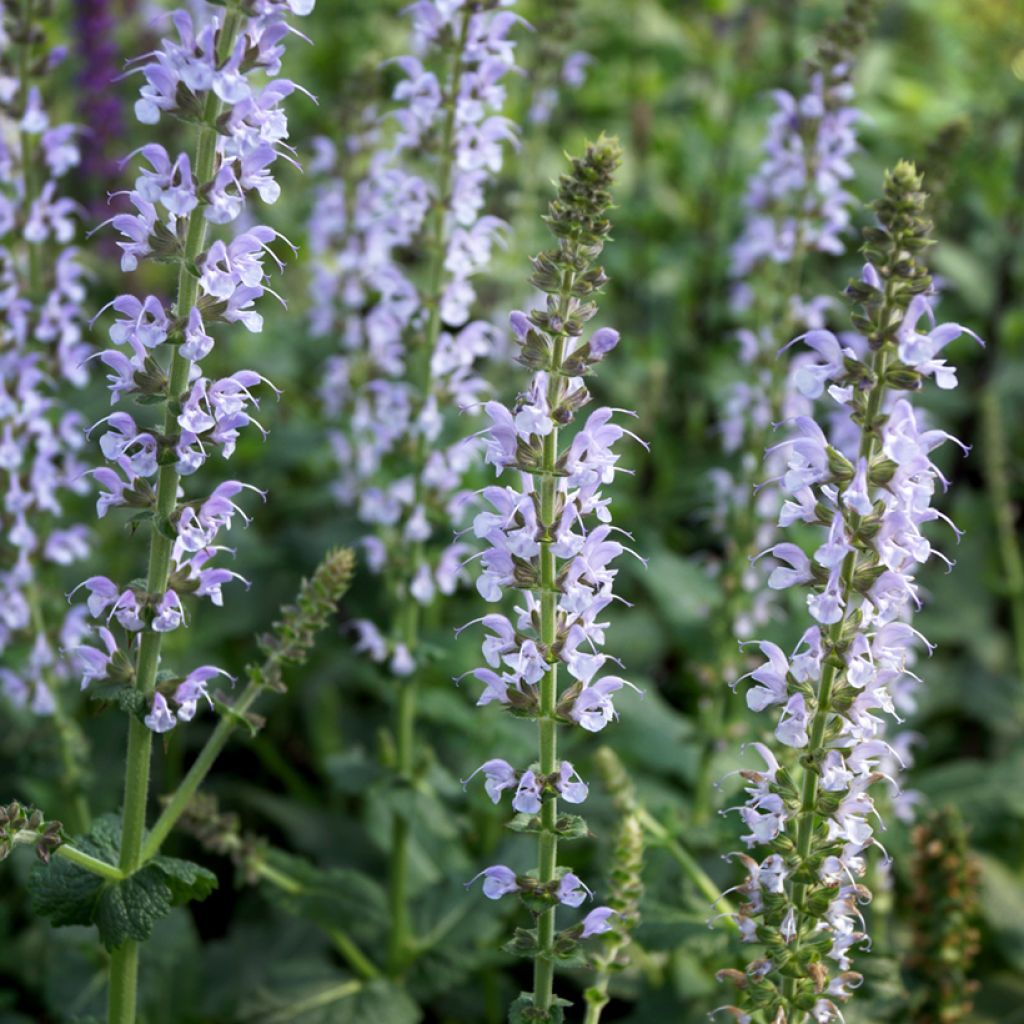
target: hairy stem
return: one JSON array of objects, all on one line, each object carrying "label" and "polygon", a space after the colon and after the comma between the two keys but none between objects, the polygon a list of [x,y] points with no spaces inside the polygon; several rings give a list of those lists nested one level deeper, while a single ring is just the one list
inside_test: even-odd
[{"label": "hairy stem", "polygon": [[[141,865],[153,733],[134,716],[129,721],[120,859],[121,870],[129,875]],[[172,546],[170,521],[176,506],[179,476],[173,465],[162,465],[159,470],[154,520],[151,535],[146,584],[148,594],[166,592],[170,569]],[[115,951],[111,961],[111,976],[108,1024],[134,1024],[138,951],[134,942],[130,941]],[[184,252],[179,272],[175,310],[179,317],[186,316],[198,298],[198,281],[191,270],[205,243],[207,222],[200,208],[190,213]],[[194,165],[196,179],[201,185],[213,178],[217,135],[214,126],[223,106],[212,90],[207,96],[203,122],[199,129]],[[137,656],[135,686],[146,697],[154,691],[163,634],[148,629],[142,635]],[[191,364],[176,348],[171,362],[163,431],[170,435],[176,431],[177,401],[187,386]],[[227,61],[243,22],[239,10],[228,7],[218,38],[218,62]]]},{"label": "hairy stem", "polygon": [[231,714],[222,717],[193,762],[168,803],[145,839],[140,854],[140,863],[144,863],[158,854],[162,845],[206,777],[244,715],[256,700],[262,688],[251,681],[231,709]]},{"label": "hairy stem", "polygon": [[981,408],[984,437],[984,468],[987,486],[991,497],[1003,574],[1003,590],[1010,607],[1016,666],[1019,679],[1024,681],[1024,564],[1016,524],[1016,517],[1010,484],[1010,457],[999,398],[994,385],[990,383],[983,394]]},{"label": "hairy stem", "polygon": [[[808,858],[818,816],[815,811],[818,797],[818,767],[824,752],[825,733],[832,712],[831,699],[833,689],[840,673],[839,665],[832,653],[840,643],[850,610],[851,584],[859,560],[856,548],[847,554],[842,567],[840,589],[844,601],[842,618],[828,628],[824,663],[809,735],[808,747],[803,759],[804,767],[796,842],[798,863],[803,864]],[[859,456],[870,462],[875,453],[878,439],[877,426],[886,389],[884,381],[888,355],[884,346],[875,353],[872,366],[876,382],[870,393],[862,425]],[[807,884],[798,882],[792,884],[792,902],[801,918],[794,942],[799,949],[803,926],[810,920],[803,907]],[[795,992],[795,979],[785,979],[786,994],[791,1000]],[[793,1024],[799,1024],[807,1018],[804,1012],[793,1007]],[[860,517],[853,513],[850,520],[851,533],[856,530]]]},{"label": "hairy stem", "polygon": [[[554,652],[557,636],[557,560],[553,549],[557,510],[556,468],[558,457],[558,427],[554,426],[545,437],[540,482],[540,516],[543,533],[540,541],[541,641],[549,666],[540,683],[539,708],[539,771],[542,776],[552,778],[558,770],[557,749],[558,656]],[[556,906],[551,906],[540,914],[538,920],[538,954],[534,964],[534,1007],[547,1013],[552,1003],[554,966],[553,953]],[[543,886],[555,880],[557,865],[557,798],[553,792],[546,792],[543,797],[538,857],[538,882]],[[559,319],[564,323],[569,311],[575,275],[567,270],[563,274],[559,298]],[[565,354],[565,336],[560,333],[554,336],[551,367],[561,367]],[[553,372],[549,376],[547,398],[549,410],[553,409],[558,397],[559,376]]]}]

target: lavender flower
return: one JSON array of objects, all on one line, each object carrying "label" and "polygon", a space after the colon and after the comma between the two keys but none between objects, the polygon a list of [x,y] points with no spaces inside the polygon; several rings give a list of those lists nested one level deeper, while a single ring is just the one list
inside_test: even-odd
[{"label": "lavender flower", "polygon": [[129,395],[166,406],[163,422],[144,423],[119,409],[94,425],[107,466],[90,472],[102,489],[96,506],[99,517],[122,505],[152,524],[152,546],[147,579],[123,585],[101,576],[84,581],[88,612],[100,626],[107,661],[97,647],[79,647],[84,686],[119,664],[119,681],[133,682],[151,703],[144,725],[163,733],[194,716],[201,701],[213,704],[207,685],[224,672],[207,665],[179,677],[165,670],[154,690],[161,635],[184,627],[189,619],[183,598],[191,596],[222,605],[224,585],[245,579],[215,562],[225,549],[219,542],[221,532],[248,518],[239,501],[259,489],[232,479],[192,498],[178,493],[180,484],[216,453],[230,458],[241,430],[251,425],[266,433],[253,414],[271,383],[249,368],[215,380],[203,374],[200,363],[212,350],[217,324],[238,322],[254,333],[263,327],[253,304],[269,290],[267,271],[281,262],[272,247],[280,237],[271,227],[249,226],[228,239],[207,240],[207,227],[239,221],[251,192],[272,203],[280,192],[270,167],[287,148],[288,128],[280,103],[300,86],[278,77],[291,4],[262,0],[239,12],[192,16],[181,10],[171,15],[175,35],[131,68],[144,79],[135,111],[142,124],[153,124],[169,113],[198,127],[199,142],[195,155],[169,153],[161,144],[148,143],[127,157],[137,170],[128,197],[135,212],[115,215],[109,222],[120,235],[121,269],[131,271],[148,258],[180,266],[177,302],[166,307],[157,296],[121,295],[97,314],[114,313],[108,336],[115,346],[98,356],[111,370],[112,405]]},{"label": "lavender flower", "polygon": [[53,567],[73,564],[88,554],[88,529],[67,523],[62,505],[69,494],[85,489],[79,452],[83,444],[81,417],[68,406],[67,389],[81,387],[87,378],[83,365],[89,350],[82,337],[84,276],[75,246],[77,207],[59,191],[67,174],[79,163],[78,130],[74,125],[52,123],[46,107],[49,73],[62,59],[62,48],[46,54],[41,3],[5,5],[0,28],[0,125],[0,304],[3,314],[0,342],[0,463],[5,493],[2,521],[5,551],[0,572],[0,651],[5,663],[0,690],[12,703],[46,716],[58,710],[55,689],[72,674],[65,651],[81,641],[85,617],[78,609],[65,614],[58,629],[49,621],[39,581],[53,574]]},{"label": "lavender flower", "polygon": [[[391,623],[387,634],[370,619],[353,622],[358,648],[387,666],[398,686],[396,706],[397,772],[410,785],[415,761],[415,715],[421,610],[469,578],[463,564],[469,549],[450,533],[468,499],[464,477],[478,455],[453,424],[459,412],[478,405],[485,388],[476,364],[490,353],[499,333],[489,322],[470,319],[476,296],[472,279],[486,267],[506,225],[485,211],[486,189],[503,164],[505,145],[516,141],[515,127],[500,113],[505,101],[504,77],[514,68],[511,31],[519,19],[501,3],[422,1],[410,5],[413,54],[391,61],[401,74],[383,130],[371,109],[350,142],[346,162],[364,161],[364,176],[329,180],[319,188],[310,239],[318,261],[314,279],[313,334],[339,334],[345,351],[328,362],[322,394],[327,410],[347,426],[331,435],[340,475],[334,491],[373,532],[362,541],[370,570],[385,574]],[[390,964],[395,972],[402,970],[412,947],[404,881],[410,817],[397,813],[392,842]],[[406,264],[406,252],[414,245],[425,254],[423,274]],[[336,161],[331,145],[321,143],[317,165],[330,170]]]},{"label": "lavender flower", "polygon": [[[518,485],[487,486],[481,493],[486,506],[474,519],[473,533],[485,543],[477,586],[485,601],[498,601],[509,589],[522,593],[514,620],[495,612],[477,621],[487,630],[482,649],[487,666],[471,673],[484,687],[477,704],[498,703],[520,717],[537,719],[540,737],[539,762],[519,773],[506,761],[494,758],[481,766],[492,800],[515,785],[516,829],[538,834],[540,851],[539,871],[516,886],[538,921],[535,931],[520,930],[510,949],[535,960],[534,992],[518,1002],[539,1020],[551,1019],[554,950],[571,948],[578,938],[605,930],[606,916],[588,917],[582,930],[555,935],[555,905],[580,906],[592,893],[575,874],[557,866],[557,839],[585,833],[576,817],[557,815],[557,797],[578,804],[588,791],[569,763],[557,760],[557,728],[578,725],[596,732],[617,716],[613,695],[629,683],[619,676],[601,674],[609,657],[602,653],[605,625],[599,618],[613,599],[614,561],[627,550],[611,532],[609,502],[600,489],[615,477],[619,456],[612,448],[629,431],[612,422],[614,409],[596,409],[565,445],[558,436],[590,398],[583,379],[616,345],[620,336],[606,327],[583,340],[585,325],[598,312],[591,298],[607,281],[596,261],[611,227],[604,215],[610,203],[609,185],[620,158],[617,143],[602,138],[562,176],[548,219],[559,245],[535,258],[533,283],[549,295],[545,307],[510,316],[522,364],[535,372],[530,385],[510,409],[492,400],[485,407],[492,424],[484,434],[487,461],[501,477],[508,469],[518,475]],[[560,692],[557,673],[560,663],[573,681]]]},{"label": "lavender flower", "polygon": [[[428,1],[411,6],[414,55],[393,60],[403,75],[394,91],[393,132],[384,139],[377,110],[368,109],[362,126],[347,142],[347,160],[362,157],[368,164],[365,176],[352,183],[331,176],[320,186],[311,224],[311,244],[318,262],[311,291],[314,303],[311,327],[315,335],[340,334],[345,351],[328,362],[322,395],[328,412],[348,424],[331,437],[340,472],[334,492],[377,532],[364,542],[373,571],[391,570],[400,581],[393,596],[399,604],[430,605],[437,594],[449,595],[466,577],[462,564],[468,549],[457,541],[435,549],[429,544],[440,531],[450,535],[450,523],[465,502],[463,477],[474,461],[472,447],[451,439],[447,413],[475,406],[486,389],[474,366],[491,351],[498,332],[488,322],[470,319],[475,294],[471,279],[485,268],[505,224],[484,211],[485,189],[502,165],[504,144],[515,139],[514,127],[500,112],[506,98],[502,78],[513,68],[513,43],[508,37],[517,17],[494,6]],[[412,669],[416,645],[407,638],[378,636],[371,646],[378,659]],[[431,262],[423,282],[403,263],[402,250],[415,243],[427,247]],[[330,143],[321,143],[319,166],[332,172],[337,158]],[[415,452],[411,468],[406,453],[411,445]],[[360,624],[364,637],[373,626]]]},{"label": "lavender flower", "polygon": [[[933,308],[931,281],[919,255],[930,243],[921,179],[912,165],[901,162],[886,178],[884,198],[876,205],[877,226],[866,230],[864,273],[847,291],[860,307],[853,320],[866,336],[844,360],[826,358],[820,378],[837,413],[827,433],[811,418],[797,417],[780,449],[788,453],[780,485],[788,499],[785,520],[819,528],[819,543],[808,555],[789,542],[776,545],[767,553],[784,567],[773,575],[775,587],[807,587],[807,606],[812,622],[789,659],[775,645],[761,644],[769,662],[751,676],[759,684],[747,692],[752,709],[779,709],[774,738],[783,746],[801,751],[802,778],[798,785],[766,746],[755,745],[766,767],[743,772],[748,800],[739,812],[749,831],[742,838],[748,849],[767,848],[763,861],[739,854],[749,876],[737,890],[745,897],[736,917],[743,939],[764,945],[766,958],[749,965],[742,986],[743,1008],[759,1007],[790,1022],[842,1020],[838,1005],[861,980],[851,969],[852,954],[868,942],[859,906],[871,898],[862,882],[868,849],[875,844],[876,810],[872,789],[881,781],[896,786],[882,764],[898,757],[884,738],[885,715],[892,715],[915,652],[929,645],[909,621],[920,600],[915,571],[935,552],[921,528],[946,517],[931,506],[935,490],[947,483],[929,455],[951,435],[927,427],[907,396],[933,376],[945,386],[955,379],[936,356],[940,348],[969,329],[946,323],[923,335],[917,330],[920,314]],[[839,341],[818,337],[815,353],[833,353]],[[744,1009],[726,1007],[736,1017]]]},{"label": "lavender flower", "polygon": [[[764,158],[747,185],[745,228],[732,250],[733,310],[741,319],[756,315],[763,325],[756,330],[745,327],[737,332],[743,377],[730,385],[723,404],[720,431],[725,452],[742,456],[738,471],[718,470],[713,474],[714,516],[732,547],[733,562],[723,575],[735,636],[745,636],[770,618],[774,605],[758,568],[746,565],[751,554],[770,545],[779,503],[777,489],[752,485],[771,424],[809,412],[809,402],[820,395],[821,370],[808,367],[808,358],[800,354],[788,361],[777,359],[780,341],[804,330],[820,336],[833,301],[829,296],[806,297],[792,290],[807,256],[815,252],[833,256],[843,254],[853,197],[844,186],[854,175],[848,158],[858,149],[855,129],[860,114],[852,105],[855,58],[871,19],[873,0],[849,0],[843,18],[827,29],[810,68],[807,89],[799,96],[778,89],[773,95],[776,104],[763,145]],[[759,284],[772,294],[768,315],[756,303]],[[838,343],[833,357],[844,358]]]}]

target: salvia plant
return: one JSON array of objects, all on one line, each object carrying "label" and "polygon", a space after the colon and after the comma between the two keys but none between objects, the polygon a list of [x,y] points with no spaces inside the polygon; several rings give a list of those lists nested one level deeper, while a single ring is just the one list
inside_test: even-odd
[{"label": "salvia plant", "polygon": [[[761,455],[777,421],[809,412],[809,401],[794,384],[814,354],[779,350],[796,332],[823,329],[835,300],[829,295],[814,295],[808,280],[813,258],[835,257],[845,252],[854,198],[847,187],[854,174],[850,159],[857,149],[858,110],[853,106],[856,57],[871,20],[872,0],[849,0],[842,18],[825,28],[815,54],[804,70],[805,88],[796,94],[782,89],[773,91],[774,107],[762,145],[763,159],[746,185],[744,228],[731,249],[731,311],[741,326],[736,333],[741,371],[725,391],[718,425],[723,451],[735,465],[712,469],[713,518],[726,545],[720,569],[722,606],[715,623],[719,637],[714,678],[738,675],[746,661],[744,649],[735,644],[780,615],[776,593],[765,585],[765,564],[751,557],[771,544],[776,532],[781,497],[776,487],[762,480]],[[717,686],[705,704],[708,738],[695,804],[698,821],[706,818],[711,803],[712,755],[728,710],[726,697]]]},{"label": "salvia plant", "polygon": [[[128,197],[135,212],[115,215],[123,272],[133,272],[144,259],[168,264],[177,271],[177,297],[168,307],[155,295],[122,294],[105,307],[116,314],[108,335],[116,347],[97,354],[108,370],[112,405],[130,397],[143,409],[136,415],[118,408],[94,425],[107,466],[88,471],[100,488],[96,511],[100,519],[119,506],[132,511],[131,528],[145,527],[149,546],[145,577],[118,583],[105,576],[89,576],[70,596],[82,593],[98,644],[71,643],[83,690],[100,699],[115,699],[130,716],[122,818],[102,818],[80,847],[93,860],[95,896],[88,907],[66,905],[60,898],[69,880],[57,871],[42,877],[35,890],[36,908],[59,924],[96,922],[110,957],[110,1021],[134,1020],[139,946],[162,909],[208,892],[215,878],[193,864],[159,856],[159,846],[234,725],[245,721],[249,705],[261,689],[280,685],[278,664],[299,659],[346,584],[352,566],[347,553],[330,555],[296,610],[287,611],[277,634],[266,642],[267,665],[252,669],[250,684],[235,706],[221,708],[224,719],[152,833],[145,830],[153,733],[166,733],[215,702],[209,686],[229,673],[210,664],[178,671],[161,663],[162,637],[187,624],[186,599],[223,604],[222,586],[242,577],[236,572],[211,563],[226,551],[217,536],[245,514],[236,500],[256,487],[231,479],[187,498],[185,483],[215,453],[230,457],[242,429],[253,423],[254,390],[270,383],[250,368],[216,380],[203,374],[201,364],[215,345],[209,330],[238,321],[250,331],[260,331],[263,321],[253,306],[268,290],[265,261],[279,262],[271,246],[279,237],[271,228],[249,226],[210,240],[208,228],[239,224],[251,192],[272,203],[281,191],[269,169],[285,149],[288,130],[280,102],[298,87],[278,76],[290,14],[308,14],[312,4],[255,0],[243,5],[171,15],[175,35],[130,68],[144,79],[134,113],[145,126],[170,116],[191,126],[196,150],[171,156],[158,142],[144,145],[126,159],[139,167]],[[49,133],[38,89],[29,85],[28,70],[22,124],[25,157],[35,158],[33,135],[43,135],[42,153],[62,171],[77,160],[69,129]],[[70,240],[69,203],[58,198],[50,181],[32,199],[24,229],[29,240]],[[55,355],[71,344],[76,367],[82,360],[81,345],[54,336]],[[33,40],[31,23],[20,23],[16,33],[27,44]],[[25,828],[30,833],[43,825],[33,815]],[[67,331],[75,331],[75,309],[67,315]],[[32,333],[45,337],[41,318]],[[25,67],[38,67],[27,53]]]},{"label": "salvia plant", "polygon": [[[313,284],[312,333],[337,337],[343,352],[328,361],[322,395],[328,415],[344,424],[331,436],[339,471],[334,493],[373,531],[361,540],[366,562],[386,582],[388,621],[353,620],[359,650],[386,666],[395,684],[394,769],[402,786],[410,787],[417,767],[415,727],[422,613],[465,581],[469,547],[451,534],[467,503],[467,473],[479,459],[475,445],[466,445],[459,413],[478,406],[485,389],[478,364],[493,351],[499,332],[489,321],[472,317],[475,300],[473,278],[485,269],[506,224],[486,210],[487,193],[502,165],[505,147],[516,138],[515,127],[501,112],[506,96],[504,78],[515,69],[512,31],[519,20],[506,4],[425,0],[410,6],[413,54],[392,60],[400,75],[388,111],[366,110],[362,129],[349,135],[343,165],[362,158],[366,172],[354,182],[349,174],[322,184],[313,212],[311,237],[318,260]],[[411,942],[407,889],[409,813],[399,808],[394,815],[390,871],[392,968],[401,968]],[[421,267],[407,265],[406,253],[414,245],[423,255]],[[333,168],[332,148],[321,143],[321,166]]]},{"label": "salvia plant", "polygon": [[857,336],[844,345],[828,331],[813,331],[802,339],[821,357],[796,383],[805,397],[827,396],[831,406],[820,420],[800,415],[787,425],[789,437],[771,448],[787,452],[780,525],[816,527],[821,541],[810,554],[791,540],[775,544],[765,553],[777,563],[768,581],[772,589],[806,588],[806,608],[813,621],[790,658],[771,641],[758,644],[766,661],[751,673],[747,701],[752,710],[778,714],[774,737],[779,753],[761,742],[752,745],[765,765],[743,771],[748,799],[738,812],[749,831],[742,839],[751,853],[736,854],[749,873],[737,890],[743,898],[736,915],[743,940],[759,944],[763,953],[743,970],[722,972],[738,987],[741,1005],[722,1008],[739,1021],[824,1022],[843,1019],[839,1007],[863,979],[852,968],[852,955],[869,942],[861,909],[872,896],[862,881],[876,833],[874,787],[893,780],[882,768],[893,752],[884,737],[886,714],[893,715],[895,695],[913,675],[908,663],[927,642],[907,620],[921,601],[915,572],[934,552],[921,527],[946,517],[932,506],[933,494],[946,480],[929,455],[951,435],[928,427],[908,397],[931,381],[946,389],[956,386],[956,373],[939,353],[968,329],[952,323],[934,325],[932,282],[922,258],[932,234],[921,177],[912,164],[901,162],[886,176],[884,194],[875,206],[876,224],[865,230],[864,271],[847,289]]},{"label": "salvia plant", "polygon": [[[522,875],[503,863],[485,868],[478,876],[490,900],[516,893],[534,918],[535,928],[518,930],[508,949],[534,960],[534,989],[515,1002],[513,1021],[559,1021],[565,1004],[552,993],[555,966],[580,963],[579,940],[608,930],[615,910],[605,905],[590,910],[580,923],[556,932],[557,906],[579,907],[593,894],[580,877],[558,863],[558,841],[585,837],[588,827],[580,816],[559,813],[558,800],[579,805],[589,790],[572,765],[558,756],[558,730],[576,727],[597,733],[616,717],[613,695],[630,682],[602,671],[610,656],[601,652],[607,623],[599,620],[613,600],[614,562],[626,550],[616,537],[603,487],[614,479],[620,457],[611,447],[631,432],[613,422],[616,410],[600,407],[567,440],[562,433],[591,398],[584,379],[618,344],[619,332],[604,326],[583,337],[598,308],[592,299],[607,281],[598,260],[609,233],[610,185],[621,155],[617,142],[602,138],[572,162],[571,172],[562,175],[547,220],[557,244],[534,258],[531,283],[548,296],[542,307],[510,314],[522,364],[535,373],[512,407],[487,402],[486,459],[500,477],[508,469],[519,475],[519,484],[490,485],[481,492],[487,507],[473,518],[473,533],[486,543],[476,587],[485,601],[498,602],[509,589],[520,595],[513,619],[493,612],[476,621],[487,631],[482,648],[488,666],[470,673],[484,686],[477,705],[495,704],[538,726],[538,760],[518,768],[501,758],[491,758],[476,769],[495,803],[506,789],[513,790],[514,830],[537,836],[538,868]],[[559,666],[568,674],[568,685],[560,685]]]},{"label": "salvia plant", "polygon": [[75,674],[67,652],[81,642],[86,628],[84,611],[51,600],[62,582],[56,568],[80,562],[90,550],[88,526],[71,521],[66,503],[87,488],[82,457],[84,418],[74,407],[73,392],[87,381],[85,362],[90,350],[84,339],[85,276],[76,244],[78,207],[63,191],[68,177],[80,162],[77,127],[53,121],[49,109],[52,81],[66,51],[47,46],[42,26],[50,5],[37,1],[3,6],[0,27],[0,189],[0,308],[0,477],[3,481],[0,640],[0,692],[10,702],[54,722],[63,754],[63,776],[80,826],[88,825],[88,812],[78,782],[82,769],[82,742],[68,711],[67,683]]},{"label": "salvia plant", "polygon": [[712,472],[718,521],[727,540],[729,559],[723,570],[726,622],[731,635],[742,639],[773,616],[772,590],[761,586],[763,574],[749,557],[769,544],[776,528],[779,495],[773,487],[757,487],[761,455],[774,422],[806,411],[807,399],[792,382],[802,376],[811,357],[799,354],[779,359],[779,350],[797,331],[823,329],[833,298],[809,294],[805,280],[808,260],[814,254],[837,256],[845,252],[854,198],[846,187],[854,175],[850,159],[857,149],[858,110],[853,106],[855,59],[871,20],[873,0],[850,0],[842,19],[827,28],[808,68],[806,89],[798,94],[776,89],[773,95],[775,106],[762,147],[764,158],[746,186],[744,231],[731,249],[732,310],[743,326],[737,333],[743,376],[729,386],[719,427],[725,452],[741,460],[735,473],[720,467]]},{"label": "salvia plant", "polygon": [[[1024,604],[1019,535],[1020,239],[1024,233],[1024,105],[1011,97],[1024,55],[1006,4],[753,4],[507,0],[316,3],[312,0],[191,0],[176,7],[100,0],[5,0],[0,6],[0,901],[0,1020],[94,1023],[541,1024],[715,1020],[746,1024],[1009,1022],[1023,997],[1019,843]],[[929,267],[936,209],[954,239]],[[861,181],[877,167],[882,195],[865,208]],[[893,163],[894,133],[924,164]],[[983,461],[964,456],[977,427]]]}]

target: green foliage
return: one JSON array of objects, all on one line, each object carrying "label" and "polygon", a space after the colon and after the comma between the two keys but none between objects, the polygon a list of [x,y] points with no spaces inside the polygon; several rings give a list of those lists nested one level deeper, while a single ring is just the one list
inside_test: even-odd
[{"label": "green foliage", "polygon": [[[144,942],[150,937],[155,923],[169,913],[173,907],[195,900],[204,900],[217,885],[216,876],[197,864],[171,857],[159,856],[122,881],[106,880],[62,858],[55,859],[47,866],[39,865],[29,880],[33,910],[57,927],[76,925],[96,925],[103,945],[111,951],[129,940]],[[76,840],[76,846],[84,852],[112,865],[117,865],[120,845],[120,818],[108,815],[97,820],[89,834]]]}]

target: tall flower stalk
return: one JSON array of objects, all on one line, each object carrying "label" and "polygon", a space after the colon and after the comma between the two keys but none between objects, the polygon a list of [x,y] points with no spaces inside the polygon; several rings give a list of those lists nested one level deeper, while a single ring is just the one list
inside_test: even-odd
[{"label": "tall flower stalk", "polygon": [[[626,549],[614,537],[608,500],[600,489],[614,478],[619,457],[611,447],[629,431],[611,422],[616,410],[600,408],[567,440],[562,434],[590,397],[583,378],[618,344],[619,332],[602,327],[583,340],[586,325],[598,312],[593,298],[608,280],[597,261],[609,234],[610,186],[621,156],[617,142],[601,138],[563,174],[546,220],[558,244],[534,258],[532,284],[548,295],[545,304],[528,314],[513,311],[510,320],[519,348],[519,361],[534,372],[528,390],[519,395],[511,409],[497,402],[487,402],[486,460],[501,476],[507,469],[519,474],[519,486],[488,486],[481,494],[491,508],[476,515],[472,532],[487,543],[476,587],[485,601],[496,602],[510,589],[521,594],[514,621],[496,612],[477,620],[488,632],[482,648],[488,666],[471,672],[485,687],[476,704],[498,703],[514,715],[537,722],[538,760],[521,771],[499,757],[480,765],[489,795],[496,803],[504,789],[514,789],[512,828],[537,836],[537,870],[524,876],[501,864],[482,871],[484,894],[492,899],[518,892],[535,919],[536,929],[518,931],[509,948],[534,960],[534,992],[523,994],[513,1008],[513,1021],[561,1021],[563,1002],[553,995],[555,965],[578,961],[577,940],[608,930],[612,908],[598,906],[578,925],[556,933],[556,906],[579,907],[591,893],[579,877],[558,863],[558,839],[579,838],[588,830],[579,816],[559,814],[558,798],[577,805],[589,790],[570,763],[558,757],[558,730],[577,726],[596,733],[616,716],[612,695],[630,683],[615,674],[597,678],[609,656],[600,652],[606,624],[597,620],[613,599],[614,562]],[[572,682],[560,687],[559,667],[564,666]]]},{"label": "tall flower stalk", "polygon": [[[475,364],[490,353],[499,334],[489,322],[470,319],[476,296],[471,279],[483,270],[505,224],[485,211],[486,189],[502,166],[504,145],[515,138],[515,129],[500,112],[505,101],[504,76],[514,68],[511,31],[518,18],[497,2],[423,0],[411,6],[414,55],[395,59],[402,76],[394,91],[393,132],[369,128],[358,136],[351,155],[369,161],[365,176],[353,185],[340,180],[321,190],[312,232],[319,263],[314,281],[313,334],[340,333],[345,351],[329,361],[322,395],[330,416],[345,416],[346,429],[333,432],[333,444],[340,471],[335,494],[375,531],[362,541],[370,568],[385,577],[391,622],[384,628],[367,618],[354,621],[360,648],[387,667],[395,682],[394,763],[397,785],[412,792],[417,767],[416,710],[421,658],[419,651],[422,611],[468,578],[462,563],[468,548],[451,538],[451,526],[466,503],[464,475],[476,459],[453,422],[459,412],[478,405],[485,388]],[[391,922],[390,963],[393,973],[402,969],[413,947],[409,915],[408,854],[412,823],[407,800],[394,808],[389,875]],[[406,265],[406,250],[414,243],[425,254],[421,273]]]},{"label": "tall flower stalk", "polygon": [[[120,584],[98,575],[82,583],[102,647],[78,646],[83,687],[100,680],[129,687],[134,697],[121,702],[130,709],[119,868],[130,876],[142,863],[153,732],[163,733],[196,714],[201,701],[214,705],[208,687],[226,672],[212,665],[200,666],[183,675],[161,666],[162,637],[186,623],[184,598],[194,596],[223,604],[222,585],[242,577],[230,569],[208,565],[224,550],[216,538],[242,511],[234,499],[256,487],[229,479],[207,494],[186,499],[183,484],[216,451],[229,458],[256,402],[252,389],[268,382],[254,370],[241,370],[217,381],[203,375],[200,363],[214,346],[213,325],[240,322],[252,332],[262,329],[262,319],[252,306],[266,291],[264,259],[278,260],[269,246],[278,236],[271,228],[252,227],[227,240],[207,241],[208,226],[233,224],[243,214],[251,191],[268,203],[276,200],[280,190],[269,169],[285,146],[288,123],[278,106],[297,86],[277,76],[289,27],[285,16],[308,13],[313,5],[302,0],[251,0],[191,16],[183,10],[170,15],[177,35],[132,68],[145,79],[134,109],[139,122],[152,126],[168,114],[193,126],[195,150],[171,156],[161,144],[149,143],[130,155],[143,162],[128,199],[136,212],[111,218],[121,237],[121,270],[131,272],[146,258],[177,267],[177,299],[167,310],[156,296],[121,295],[109,305],[117,316],[108,333],[117,347],[98,354],[108,369],[113,404],[129,394],[158,413],[154,422],[139,424],[131,413],[118,410],[103,419],[100,446],[110,465],[90,471],[101,488],[96,511],[101,518],[113,507],[126,506],[150,529],[145,581]],[[121,1024],[135,1019],[138,943],[130,938],[113,950],[108,1020]]]},{"label": "tall flower stalk", "polygon": [[775,544],[764,553],[777,563],[769,579],[770,588],[806,587],[811,624],[791,658],[767,640],[758,644],[767,661],[753,672],[746,702],[753,710],[782,709],[773,733],[780,745],[799,752],[800,775],[792,775],[765,744],[753,744],[765,767],[743,772],[749,799],[738,811],[750,832],[742,838],[749,849],[767,849],[762,860],[738,853],[749,874],[737,890],[744,898],[736,916],[743,939],[764,946],[764,955],[741,972],[724,972],[739,985],[741,1005],[722,1008],[739,1021],[827,1022],[842,1019],[839,1006],[863,980],[852,968],[851,953],[868,942],[859,906],[871,898],[862,879],[874,837],[874,786],[892,780],[882,767],[893,751],[884,738],[884,713],[893,714],[895,697],[908,680],[915,646],[928,644],[908,622],[920,600],[914,573],[934,552],[921,527],[946,517],[930,505],[934,492],[946,480],[928,455],[951,435],[928,428],[907,397],[931,379],[942,388],[956,387],[955,371],[938,353],[967,329],[946,323],[922,332],[921,318],[934,322],[931,280],[921,256],[932,240],[921,178],[912,164],[901,162],[886,176],[884,194],[875,207],[877,224],[865,231],[865,270],[846,292],[856,304],[852,324],[863,335],[844,345],[828,331],[812,331],[802,339],[820,357],[797,382],[805,397],[829,396],[832,411],[821,418],[829,434],[811,417],[799,416],[789,423],[791,436],[771,450],[787,453],[780,485],[785,496],[779,524],[818,528],[822,540],[810,556],[792,541]]},{"label": "tall flower stalk", "polygon": [[[853,105],[856,58],[872,19],[874,0],[849,0],[842,17],[826,28],[806,74],[806,88],[799,94],[777,89],[773,94],[775,105],[762,146],[764,158],[747,185],[745,225],[731,252],[731,310],[742,327],[737,333],[742,376],[731,383],[725,397],[719,429],[726,454],[740,460],[735,470],[718,469],[711,475],[715,498],[714,519],[726,546],[720,577],[724,604],[717,622],[719,663],[713,677],[737,675],[736,641],[765,624],[776,610],[772,591],[763,585],[765,573],[750,558],[772,541],[780,499],[777,488],[755,486],[760,476],[760,456],[768,442],[773,423],[808,412],[808,400],[792,384],[813,356],[800,354],[780,360],[779,349],[794,333],[824,328],[832,297],[810,295],[805,279],[810,258],[844,254],[854,198],[846,188],[854,173],[849,160],[858,148],[856,129],[860,114]],[[727,697],[718,686],[706,703],[707,743],[695,796],[697,818],[705,817],[710,807],[712,744],[720,740],[722,716],[727,712]]]},{"label": "tall flower stalk", "polygon": [[78,130],[71,124],[54,124],[46,107],[52,73],[63,59],[63,49],[46,49],[44,23],[49,5],[40,0],[4,5],[0,27],[0,74],[6,84],[0,102],[0,432],[0,471],[4,492],[0,562],[0,656],[0,692],[14,704],[53,719],[61,745],[63,782],[71,816],[80,827],[88,827],[88,811],[81,784],[81,736],[66,710],[67,695],[60,692],[74,671],[64,651],[79,644],[84,632],[84,614],[78,609],[63,613],[59,627],[43,595],[60,587],[55,567],[72,565],[88,553],[89,531],[83,524],[68,525],[63,505],[70,493],[85,490],[82,472],[83,420],[68,404],[69,391],[85,384],[88,347],[83,340],[84,275],[75,245],[77,206],[60,192],[64,178],[79,164]]}]

